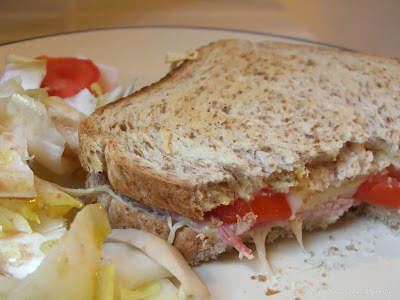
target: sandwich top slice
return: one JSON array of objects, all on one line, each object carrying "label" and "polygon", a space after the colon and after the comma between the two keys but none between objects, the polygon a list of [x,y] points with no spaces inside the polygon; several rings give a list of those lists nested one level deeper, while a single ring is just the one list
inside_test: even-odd
[{"label": "sandwich top slice", "polygon": [[133,227],[146,229],[166,238],[174,232],[175,242],[192,265],[215,256],[231,246],[250,258],[250,250],[241,241],[257,236],[256,240],[294,233],[299,238],[302,228],[311,229],[325,226],[335,221],[350,208],[366,202],[394,210],[397,217],[400,204],[400,173],[396,170],[400,165],[400,60],[318,47],[272,42],[253,42],[241,40],[222,40],[199,48],[197,58],[185,61],[160,80],[128,97],[101,108],[81,123],[79,133],[82,165],[91,174],[88,181],[91,186],[105,183],[110,185],[117,197],[99,196],[95,201],[102,201],[109,209],[111,223],[116,227]]}]

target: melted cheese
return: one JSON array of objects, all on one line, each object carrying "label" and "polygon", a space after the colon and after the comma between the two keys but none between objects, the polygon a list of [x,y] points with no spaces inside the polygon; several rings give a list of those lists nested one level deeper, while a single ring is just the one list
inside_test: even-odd
[{"label": "melted cheese", "polygon": [[266,257],[266,238],[269,232],[270,232],[270,228],[265,228],[267,229],[258,229],[253,231],[251,236],[253,240],[256,247],[256,252],[257,250],[259,260],[261,263],[263,271],[268,274],[272,274],[273,273],[268,261]]},{"label": "melted cheese", "polygon": [[324,191],[319,193],[315,193],[311,195],[306,191],[298,191],[292,192],[287,195],[287,200],[292,212],[290,220],[294,220],[297,212],[314,207],[318,205],[334,199],[338,198],[339,196],[343,198],[351,198],[356,191],[358,187],[366,178],[363,177],[343,184],[339,187],[332,186]]},{"label": "melted cheese", "polygon": [[113,191],[108,184],[103,184],[105,185],[102,185],[90,188],[80,188],[76,189],[63,187],[58,185],[56,185],[59,189],[69,194],[75,195],[76,196],[81,196],[93,194],[102,192],[106,192],[107,193],[114,198],[122,202],[124,202],[122,198]]},{"label": "melted cheese", "polygon": [[376,160],[387,161],[394,166],[399,169],[400,169],[400,154],[397,153],[399,152],[392,153],[388,150],[387,149],[383,149],[382,151],[375,154]]},{"label": "melted cheese", "polygon": [[183,221],[179,221],[173,225],[172,224],[172,219],[169,215],[167,219],[170,231],[167,242],[172,245],[175,238],[176,231],[180,228],[186,225],[185,224]]},{"label": "melted cheese", "polygon": [[291,228],[293,233],[294,234],[299,245],[302,251],[308,254],[308,252],[305,248],[303,243],[302,234],[302,220],[295,219],[297,220],[291,220],[290,223]]},{"label": "melted cheese", "polygon": [[166,54],[165,61],[167,63],[178,63],[183,61],[187,59],[192,60],[196,59],[198,56],[198,52],[195,50],[186,50],[185,52],[177,53],[173,52],[169,52]]}]

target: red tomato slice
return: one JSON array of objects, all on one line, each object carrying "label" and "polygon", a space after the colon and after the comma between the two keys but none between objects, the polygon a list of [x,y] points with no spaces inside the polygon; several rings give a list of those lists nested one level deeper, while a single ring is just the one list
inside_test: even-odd
[{"label": "red tomato slice", "polygon": [[363,183],[360,186],[356,192],[353,197],[356,199],[366,202],[385,206],[390,207],[400,207],[400,182],[399,180],[388,175],[376,175],[369,178]]},{"label": "red tomato slice", "polygon": [[99,80],[100,76],[100,72],[96,65],[91,60],[72,58],[52,58],[44,56],[41,56],[36,59],[47,59],[47,65],[46,63],[47,73],[40,87],[47,87],[49,96],[58,96],[62,98],[66,98],[75,95],[85,88],[89,89],[91,85]]},{"label": "red tomato slice", "polygon": [[291,214],[291,210],[285,198],[284,194],[273,192],[267,189],[264,189],[256,193],[255,193],[253,201],[246,201],[240,198],[236,199],[233,205],[224,206],[222,205],[211,211],[206,213],[206,218],[213,216],[226,223],[233,224],[237,222],[237,216],[244,217],[247,213],[252,212],[258,216],[256,220],[257,224],[267,222],[283,220],[289,219]]}]

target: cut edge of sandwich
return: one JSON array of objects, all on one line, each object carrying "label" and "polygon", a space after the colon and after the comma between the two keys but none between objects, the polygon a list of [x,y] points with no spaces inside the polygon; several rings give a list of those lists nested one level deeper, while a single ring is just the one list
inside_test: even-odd
[{"label": "cut edge of sandwich", "polygon": [[[233,243],[222,236],[219,227],[221,223],[213,227],[209,222],[201,221],[183,216],[169,211],[156,209],[114,191],[104,175],[90,173],[87,178],[86,187],[94,190],[99,186],[107,185],[112,192],[92,193],[86,199],[87,203],[101,202],[107,209],[111,228],[133,228],[148,231],[164,239],[177,248],[183,255],[190,265],[197,265],[202,262],[211,260],[228,251],[235,249],[239,252],[239,257],[253,258],[253,254],[246,251],[250,250],[242,243],[251,242],[255,244],[259,259],[263,263],[263,252],[265,255],[265,243],[273,243],[276,239],[287,237],[296,238],[301,249],[306,252],[302,239],[302,232],[325,228],[334,223],[350,211],[357,215],[362,215],[379,220],[388,225],[391,229],[396,230],[400,227],[400,216],[399,209],[364,203],[354,200],[343,198],[338,201],[328,201],[328,205],[321,205],[316,209],[312,209],[299,215],[295,219],[267,224],[255,229],[243,223],[244,227],[238,230],[244,231],[239,233],[240,243]],[[269,266],[266,260],[263,264],[263,269],[268,272]],[[235,234],[235,230],[229,232]]]}]

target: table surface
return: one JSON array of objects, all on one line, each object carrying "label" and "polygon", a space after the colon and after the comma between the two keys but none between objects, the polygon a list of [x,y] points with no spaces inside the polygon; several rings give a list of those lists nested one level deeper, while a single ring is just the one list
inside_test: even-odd
[{"label": "table surface", "polygon": [[131,26],[156,25],[168,25],[195,26],[247,30],[276,34],[307,39],[316,39],[313,35],[290,18],[277,0],[171,0],[167,1],[159,0],[146,1],[142,0],[121,0],[117,1],[97,0],[87,0],[83,1],[73,0],[60,1],[44,0],[31,1],[27,0],[18,0],[14,1],[0,1],[0,43],[4,43],[34,37],[57,33],[99,28]]},{"label": "table surface", "polygon": [[[290,0],[124,0],[15,0],[0,2],[0,44],[34,37],[92,29],[137,26],[184,26],[234,29],[267,33],[312,40],[372,53],[393,56],[400,56],[400,40],[396,37],[400,35],[400,4],[399,0],[383,0],[379,2],[372,0],[352,0],[333,2],[337,0],[321,0],[315,3],[310,0],[292,0],[292,4],[296,1],[297,10],[288,12],[283,6]],[[323,27],[326,34],[320,34]],[[304,13],[300,19],[300,9]],[[333,17],[335,26],[331,26]],[[336,36],[332,39],[332,30]],[[363,13],[358,9],[363,7]],[[349,19],[349,14],[355,17]],[[347,22],[340,22],[346,19],[347,14]]]}]

